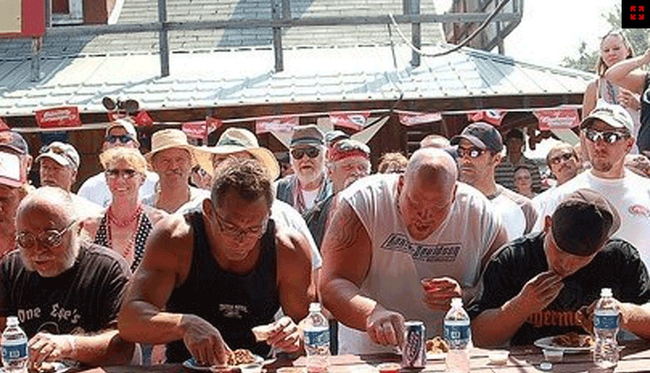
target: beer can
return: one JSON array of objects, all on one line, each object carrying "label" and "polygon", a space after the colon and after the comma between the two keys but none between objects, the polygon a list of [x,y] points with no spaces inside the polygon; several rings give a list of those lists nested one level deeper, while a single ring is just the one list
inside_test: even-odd
[{"label": "beer can", "polygon": [[407,321],[405,324],[405,341],[402,353],[402,368],[423,368],[426,364],[425,341],[425,327],[422,321]]}]

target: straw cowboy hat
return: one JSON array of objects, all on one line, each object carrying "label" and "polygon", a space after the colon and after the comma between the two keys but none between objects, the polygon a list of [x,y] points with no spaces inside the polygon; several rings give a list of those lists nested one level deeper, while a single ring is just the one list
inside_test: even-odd
[{"label": "straw cowboy hat", "polygon": [[197,147],[195,152],[198,165],[212,176],[214,172],[211,158],[215,155],[229,155],[243,152],[247,152],[260,162],[268,171],[273,181],[280,175],[280,170],[278,162],[272,152],[264,147],[260,147],[256,136],[251,132],[245,129],[232,127],[225,130],[214,147]]},{"label": "straw cowboy hat", "polygon": [[155,154],[164,150],[175,148],[179,148],[187,150],[190,154],[192,159],[192,165],[196,165],[196,147],[189,144],[185,133],[178,129],[165,129],[156,132],[152,135],[151,140],[152,148],[150,152],[145,155],[145,157],[150,165]]}]

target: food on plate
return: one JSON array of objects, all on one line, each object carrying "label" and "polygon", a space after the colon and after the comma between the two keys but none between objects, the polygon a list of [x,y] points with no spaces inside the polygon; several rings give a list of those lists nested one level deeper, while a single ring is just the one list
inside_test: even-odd
[{"label": "food on plate", "polygon": [[444,353],[448,352],[449,348],[449,347],[446,341],[444,341],[441,337],[437,336],[432,339],[426,341],[426,352],[429,353],[435,354]]},{"label": "food on plate", "polygon": [[552,338],[552,344],[559,347],[569,347],[573,348],[584,347],[589,347],[593,346],[595,342],[591,336],[587,335],[581,335],[575,332],[572,332],[561,335]]},{"label": "food on plate", "polygon": [[255,362],[256,360],[255,356],[249,350],[245,349],[239,349],[232,351],[227,360],[227,365],[234,366],[244,364],[249,364]]},{"label": "food on plate", "polygon": [[262,325],[254,327],[251,329],[255,337],[258,342],[266,341],[274,327],[274,324],[269,324],[267,325]]},{"label": "food on plate", "polygon": [[47,362],[43,362],[39,364],[30,364],[29,369],[28,368],[29,373],[52,373],[56,372],[56,367],[54,364]]}]

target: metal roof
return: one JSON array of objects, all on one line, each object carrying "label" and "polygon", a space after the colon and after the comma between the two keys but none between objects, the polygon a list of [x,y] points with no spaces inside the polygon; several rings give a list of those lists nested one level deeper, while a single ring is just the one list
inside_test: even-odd
[{"label": "metal roof", "polygon": [[[76,105],[82,112],[105,112],[100,100],[105,96],[137,99],[143,108],[149,110],[277,103],[382,100],[393,100],[403,95],[403,99],[557,94],[582,93],[594,76],[580,71],[531,65],[499,55],[466,48],[442,57],[423,57],[421,66],[414,68],[409,65],[411,50],[405,47],[395,47],[395,62],[389,46],[335,48],[298,48],[285,50],[285,72],[273,72],[273,53],[272,49],[235,50],[226,52],[196,51],[189,53],[171,53],[171,76],[159,78],[159,55],[151,53],[131,53],[69,57],[50,57],[43,60],[41,66],[44,77],[39,83],[29,81],[30,62],[27,58],[0,63],[0,116],[31,115],[34,110],[59,106]],[[430,53],[443,51],[453,47],[448,45],[424,47]]]}]

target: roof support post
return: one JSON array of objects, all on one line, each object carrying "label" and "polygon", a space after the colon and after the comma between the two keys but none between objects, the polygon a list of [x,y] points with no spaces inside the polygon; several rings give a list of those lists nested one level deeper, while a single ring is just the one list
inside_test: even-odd
[{"label": "roof support post", "polygon": [[[275,72],[280,72],[284,70],[283,58],[282,41],[282,27],[273,27],[273,46],[275,61]],[[288,14],[290,15],[290,7],[286,10],[284,9],[284,5],[289,5],[287,0],[271,0],[272,12],[272,20],[278,20],[282,17]]]},{"label": "roof support post", "polygon": [[170,61],[168,39],[167,14],[166,4],[166,0],[158,0],[158,21],[161,26],[159,33],[159,43],[160,65],[161,77],[166,77],[170,75]]},{"label": "roof support post", "polygon": [[32,47],[31,70],[31,82],[37,82],[41,80],[40,63],[40,55],[42,44],[42,37],[32,37]]},{"label": "roof support post", "polygon": [[[404,0],[403,4],[404,10],[405,15],[419,16],[421,7],[420,4],[420,0]],[[421,23],[417,22],[413,22],[411,25],[411,42],[416,49],[421,49]],[[416,67],[420,66],[421,60],[421,56],[413,49],[412,54],[411,66]]]}]

